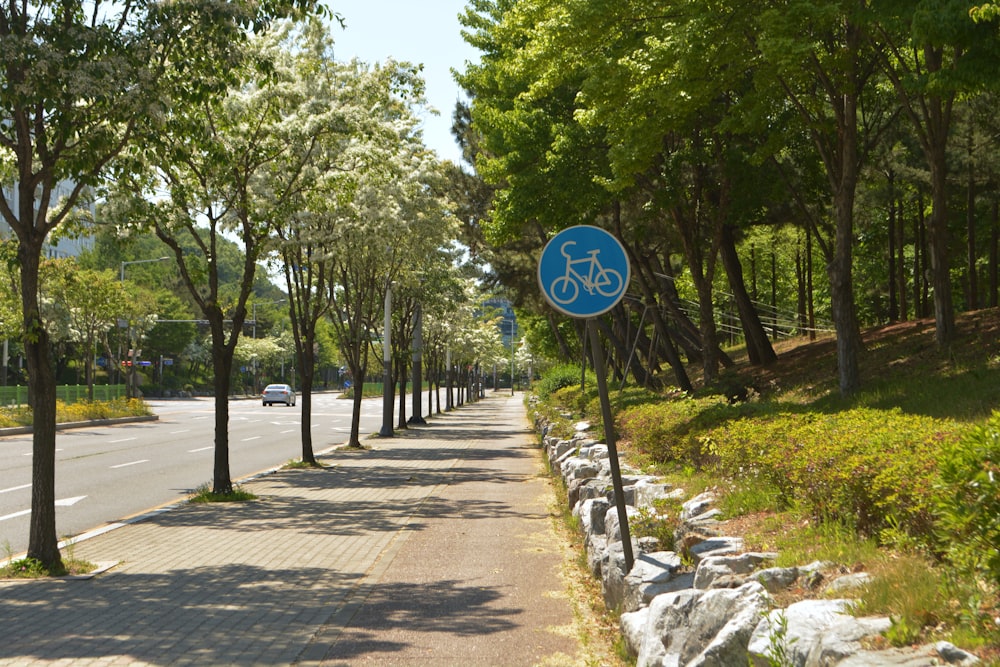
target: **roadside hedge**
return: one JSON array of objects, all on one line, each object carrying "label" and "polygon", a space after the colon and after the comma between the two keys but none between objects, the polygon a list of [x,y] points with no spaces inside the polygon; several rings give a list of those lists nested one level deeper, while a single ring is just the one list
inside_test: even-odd
[{"label": "roadside hedge", "polygon": [[886,529],[895,529],[930,543],[935,526],[934,503],[939,463],[944,445],[957,440],[963,428],[959,424],[924,416],[904,414],[900,411],[856,408],[834,413],[781,414],[732,421],[708,433],[708,445],[721,474],[736,477],[756,476],[780,491],[789,505],[795,504],[813,516],[853,524],[862,534],[875,535]]},{"label": "roadside hedge", "polygon": [[958,441],[964,427],[955,422],[888,410],[855,408],[834,413],[779,412],[775,405],[731,405],[721,396],[650,403],[619,414],[620,431],[630,447],[655,461],[710,468],[723,477],[763,484],[778,490],[782,504],[797,507],[815,517],[849,523],[863,533],[876,536],[885,529],[898,530],[929,544],[934,536],[936,490],[939,485],[938,470],[944,446]]}]

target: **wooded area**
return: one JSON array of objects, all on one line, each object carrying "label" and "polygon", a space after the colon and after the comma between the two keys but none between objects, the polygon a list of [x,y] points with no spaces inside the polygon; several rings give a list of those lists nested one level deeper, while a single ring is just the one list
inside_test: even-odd
[{"label": "wooded area", "polygon": [[[815,333],[818,319],[829,318],[836,333],[840,392],[850,396],[862,386],[860,327],[934,315],[938,345],[946,348],[953,340],[955,311],[997,304],[997,101],[1000,78],[1000,37],[996,13],[961,1],[785,1],[709,3],[693,0],[498,0],[472,0],[463,18],[467,41],[484,54],[458,77],[472,98],[468,124],[476,141],[468,146],[479,173],[494,189],[489,217],[480,226],[499,280],[517,293],[517,304],[540,315],[536,348],[579,349],[575,340],[546,341],[542,331],[558,333],[525,266],[554,232],[575,224],[596,224],[614,232],[630,251],[634,277],[630,295],[603,325],[619,375],[631,372],[644,385],[691,385],[677,354],[700,363],[704,382],[711,384],[729,361],[720,346],[722,316],[735,313],[752,362],[765,365],[775,359],[769,340],[777,328],[763,310],[789,314],[795,333]],[[659,377],[659,368],[672,368],[673,378]]]}]

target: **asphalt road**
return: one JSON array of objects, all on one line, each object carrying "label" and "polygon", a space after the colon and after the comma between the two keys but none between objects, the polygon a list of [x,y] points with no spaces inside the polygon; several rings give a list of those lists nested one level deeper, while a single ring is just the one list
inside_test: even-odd
[{"label": "asphalt road", "polygon": [[[159,421],[60,431],[57,436],[56,493],[56,525],[59,538],[79,535],[178,501],[212,479],[214,454],[214,400],[204,398],[180,401],[149,401]],[[260,473],[301,457],[301,395],[296,407],[277,406],[263,407],[258,400],[234,400],[229,403],[230,473],[234,480]],[[31,489],[31,435],[0,437],[0,560],[26,552],[28,542]],[[313,450],[317,453],[346,441],[350,429],[351,401],[338,398],[339,394],[315,394],[312,409]],[[361,434],[377,433],[381,425],[382,407],[381,399],[366,399],[362,405]]]}]

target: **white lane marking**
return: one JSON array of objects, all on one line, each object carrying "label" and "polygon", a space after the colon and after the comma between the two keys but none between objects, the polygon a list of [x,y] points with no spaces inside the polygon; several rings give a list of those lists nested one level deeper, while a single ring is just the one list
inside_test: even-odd
[{"label": "white lane marking", "polygon": [[[33,452],[26,452],[28,453],[24,453],[23,456],[29,456],[27,457],[33,456]],[[58,448],[55,450],[58,454],[58,452],[62,452],[63,450],[62,448]]]},{"label": "white lane marking", "polygon": [[183,430],[171,431],[171,434],[179,434],[186,433],[190,431],[190,429],[185,429]]},{"label": "white lane marking", "polygon": [[296,429],[288,429],[290,430],[285,430],[280,432],[280,434],[284,434],[297,432],[296,431]]},{"label": "white lane marking", "polygon": [[23,485],[9,488],[0,490],[0,493],[4,493],[9,492],[25,489],[25,488],[29,488],[33,485],[31,483]]},{"label": "white lane marking", "polygon": [[149,462],[149,460],[139,460],[135,461],[111,466],[111,469],[117,469],[137,465],[144,463]]},{"label": "white lane marking", "polygon": [[124,442],[136,440],[138,438],[134,437],[131,437],[127,438],[119,439],[108,441],[112,444]]},{"label": "white lane marking", "polygon": [[204,451],[206,451],[214,449],[214,446],[206,446],[208,447],[204,447],[196,449],[188,450],[190,454],[191,453],[196,453]]},{"label": "white lane marking", "polygon": [[[71,506],[86,498],[88,496],[80,496],[78,497],[56,500],[53,505],[60,506]],[[29,515],[32,511],[29,509],[1,516],[0,517],[0,521],[16,518],[22,516]]]},{"label": "white lane marking", "polygon": [[246,442],[251,441],[258,439],[259,439],[263,436],[255,436],[251,437],[242,439],[242,442]]}]

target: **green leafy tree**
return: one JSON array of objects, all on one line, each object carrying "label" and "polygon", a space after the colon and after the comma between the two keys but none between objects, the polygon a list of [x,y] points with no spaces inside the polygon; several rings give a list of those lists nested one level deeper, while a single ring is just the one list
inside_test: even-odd
[{"label": "green leafy tree", "polygon": [[110,271],[96,271],[76,268],[67,274],[61,287],[62,297],[67,307],[72,327],[82,345],[82,360],[84,364],[88,396],[91,401],[94,397],[95,358],[99,345],[107,331],[113,328],[122,312],[122,307],[127,301],[123,286],[116,275]]},{"label": "green leafy tree", "polygon": [[[133,140],[138,122],[162,118],[169,105],[200,100],[219,90],[210,74],[229,69],[249,29],[262,30],[276,16],[316,7],[310,0],[220,3],[209,0],[181,3],[142,1],[124,3],[95,1],[7,3],[0,7],[0,175],[10,186],[0,197],[0,214],[17,239],[21,281],[22,338],[30,381],[29,391],[34,413],[32,507],[28,554],[53,571],[61,569],[55,526],[54,491],[55,447],[55,378],[50,339],[42,323],[39,300],[39,265],[47,239],[59,227],[68,223],[107,164]],[[165,88],[165,76],[183,77],[185,85]]]},{"label": "green leafy tree", "polygon": [[918,2],[891,2],[877,4],[879,27],[877,38],[884,47],[880,52],[882,67],[897,94],[902,112],[909,121],[930,173],[932,212],[927,225],[937,344],[945,346],[955,338],[954,306],[952,300],[949,218],[949,162],[948,148],[955,116],[955,106],[960,96],[995,86],[1000,77],[1000,36],[990,23],[974,22],[975,6],[964,0],[925,0]]},{"label": "green leafy tree", "polygon": [[[228,441],[228,400],[236,346],[247,318],[247,307],[255,282],[258,262],[264,258],[270,232],[269,221],[284,208],[300,187],[304,157],[289,148],[279,128],[283,120],[287,95],[281,75],[272,71],[264,41],[260,38],[249,46],[239,86],[167,119],[165,130],[151,127],[143,148],[130,153],[109,208],[118,220],[130,220],[150,228],[172,252],[185,285],[211,331],[215,403],[215,450],[213,492],[224,494],[232,491]],[[227,234],[236,234],[241,239],[243,252],[238,275],[225,279],[220,255],[230,246],[224,241]],[[152,200],[155,192],[166,192],[168,196]]]},{"label": "green leafy tree", "polygon": [[[453,234],[437,206],[433,182],[437,175],[435,163],[420,141],[411,105],[422,104],[423,83],[413,65],[391,62],[372,67],[356,62],[343,66],[332,64],[325,53],[319,53],[315,66],[318,72],[326,68],[316,99],[328,114],[317,120],[322,130],[309,133],[318,140],[311,167],[316,172],[310,187],[303,191],[301,211],[283,221],[276,231],[285,267],[286,281],[296,309],[297,345],[305,363],[311,364],[314,345],[307,343],[317,315],[330,310],[330,320],[351,378],[359,389],[368,371],[370,350],[378,338],[385,292],[409,268],[425,260]],[[349,446],[359,446],[361,391],[356,390]]]}]

